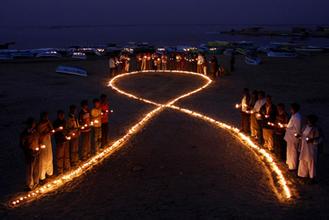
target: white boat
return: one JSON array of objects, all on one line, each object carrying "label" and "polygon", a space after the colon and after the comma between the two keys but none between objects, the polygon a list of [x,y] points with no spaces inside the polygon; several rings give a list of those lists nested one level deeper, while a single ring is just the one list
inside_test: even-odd
[{"label": "white boat", "polygon": [[297,57],[297,54],[295,52],[283,51],[275,51],[269,50],[271,51],[267,52],[267,56],[269,57],[273,57],[288,58],[292,58]]},{"label": "white boat", "polygon": [[324,51],[324,49],[319,47],[311,46],[307,46],[305,47],[299,47],[295,48],[296,52],[300,52],[315,53],[319,53]]},{"label": "white boat", "polygon": [[261,64],[261,59],[258,57],[254,57],[246,56],[245,59],[245,63],[249,65],[257,65]]},{"label": "white boat", "polygon": [[30,58],[34,57],[34,54],[32,52],[28,51],[16,51],[18,52],[11,53],[11,56],[14,58]]},{"label": "white boat", "polygon": [[56,72],[59,73],[73,75],[81,76],[85,77],[89,76],[87,74],[87,71],[83,69],[78,67],[66,66],[65,66],[62,65],[57,67]]},{"label": "white boat", "polygon": [[13,56],[9,54],[0,54],[0,61],[13,60]]},{"label": "white boat", "polygon": [[39,53],[35,56],[38,58],[60,58],[63,56],[56,51],[46,51],[44,52]]},{"label": "white boat", "polygon": [[73,52],[72,57],[74,59],[86,60],[87,58],[86,54],[82,52]]}]

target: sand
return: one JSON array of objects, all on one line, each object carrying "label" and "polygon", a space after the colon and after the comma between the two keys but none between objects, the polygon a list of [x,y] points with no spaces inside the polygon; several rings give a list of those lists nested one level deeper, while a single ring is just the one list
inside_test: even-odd
[{"label": "sand", "polygon": [[[299,217],[328,217],[328,180],[328,154],[320,156],[319,184],[310,186],[302,183],[292,174],[286,174],[295,185],[298,193],[297,197],[293,202],[286,204],[279,203],[270,186],[268,177],[262,165],[253,154],[224,131],[212,127],[203,122],[170,110],[166,110],[156,118],[125,147],[98,167],[54,194],[26,206],[12,210],[4,208],[0,212],[0,218],[151,218],[183,218],[258,217],[268,218]],[[0,143],[2,147],[2,153],[0,157],[0,197],[2,202],[15,193],[24,190],[24,170],[23,155],[18,145],[18,137],[24,119],[31,115],[37,117],[40,111],[48,110],[53,120],[57,109],[67,109],[68,105],[86,98],[90,100],[102,93],[108,94],[114,112],[110,120],[110,135],[112,140],[121,135],[144,114],[154,107],[141,103],[116,94],[107,86],[107,62],[104,58],[85,61],[57,61],[4,63],[0,63]],[[215,118],[235,125],[239,125],[239,113],[232,108],[238,100],[243,87],[262,89],[271,94],[276,102],[288,103],[296,101],[302,104],[302,114],[315,113],[320,116],[322,128],[328,138],[328,85],[329,81],[327,55],[294,59],[265,59],[262,66],[248,66],[238,57],[237,62],[237,71],[232,74],[217,81],[204,91],[178,103],[178,105],[202,112]],[[118,84],[123,88],[159,102],[163,102],[201,84],[200,78],[179,75],[149,74],[124,79]],[[83,67],[91,73],[88,78],[65,76],[54,73],[56,66],[63,63]],[[222,60],[226,64],[227,60]]]}]

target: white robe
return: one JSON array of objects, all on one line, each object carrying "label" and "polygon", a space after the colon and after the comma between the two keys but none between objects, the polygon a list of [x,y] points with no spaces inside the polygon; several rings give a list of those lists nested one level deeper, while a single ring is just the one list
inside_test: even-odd
[{"label": "white robe", "polygon": [[287,156],[286,165],[287,163],[289,170],[293,170],[297,169],[298,157],[298,152],[299,140],[300,139],[296,138],[295,134],[300,134],[301,132],[301,117],[300,113],[294,113],[296,114],[292,115],[287,126],[285,135],[284,139],[287,143]]},{"label": "white robe", "polygon": [[319,133],[317,129],[318,128],[307,126],[304,130],[302,135],[301,146],[300,156],[299,159],[298,176],[303,177],[307,177],[314,178],[316,175],[317,154],[317,150],[318,142],[317,140],[313,140],[313,141],[308,143],[306,139],[308,138],[312,139],[317,138],[319,137]]}]

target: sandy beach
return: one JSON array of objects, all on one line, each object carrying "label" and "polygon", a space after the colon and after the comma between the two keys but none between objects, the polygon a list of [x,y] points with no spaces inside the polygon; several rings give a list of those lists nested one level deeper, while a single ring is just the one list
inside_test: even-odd
[{"label": "sandy beach", "polygon": [[[107,87],[108,79],[108,61],[104,58],[83,61],[57,60],[38,62],[23,61],[4,63],[0,63],[0,144],[2,151],[0,158],[0,201],[4,204],[0,211],[0,219],[40,218],[97,219],[113,218],[118,219],[136,218],[141,219],[163,219],[182,218],[197,219],[222,218],[256,218],[316,217],[328,218],[329,199],[328,148],[325,142],[325,154],[320,156],[319,167],[319,183],[315,185],[305,185],[292,174],[287,171],[283,163],[279,164],[298,194],[290,203],[280,203],[270,187],[270,181],[261,162],[252,153],[225,131],[213,127],[203,122],[170,110],[166,110],[152,121],[128,145],[90,172],[49,196],[17,209],[8,209],[4,206],[9,197],[24,190],[24,156],[18,144],[18,138],[23,126],[22,122],[29,116],[39,117],[41,111],[48,110],[53,121],[58,108],[67,111],[68,106],[73,103],[78,105],[82,99],[91,100],[103,93],[109,96],[111,107],[114,111],[110,119],[110,139],[114,140],[121,135],[143,115],[155,107],[126,98]],[[282,102],[288,106],[291,102],[301,103],[303,116],[313,112],[318,115],[326,137],[329,137],[329,95],[328,54],[291,59],[269,58],[264,57],[264,64],[257,66],[251,66],[244,63],[243,57],[237,57],[236,71],[232,74],[216,81],[203,91],[179,102],[177,105],[202,112],[216,119],[238,126],[240,113],[234,109],[234,104],[239,101],[242,88],[261,89],[272,95],[275,103]],[[202,81],[198,78],[181,74],[143,73],[143,74],[124,79],[118,84],[122,88],[161,103],[201,85]],[[55,69],[61,63],[85,68],[90,75],[86,78],[62,75],[55,73]],[[221,56],[219,62],[227,66],[227,58]]]}]

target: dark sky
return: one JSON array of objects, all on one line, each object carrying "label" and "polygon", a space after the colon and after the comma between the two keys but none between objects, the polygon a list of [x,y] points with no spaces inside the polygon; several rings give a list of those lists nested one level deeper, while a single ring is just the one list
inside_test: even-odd
[{"label": "dark sky", "polygon": [[111,0],[1,0],[0,17],[0,26],[41,25],[86,25],[127,24],[176,23],[186,24],[187,23],[194,24],[198,23],[206,24],[210,23],[217,24],[329,24],[329,0],[225,0],[120,0],[115,1]]}]

